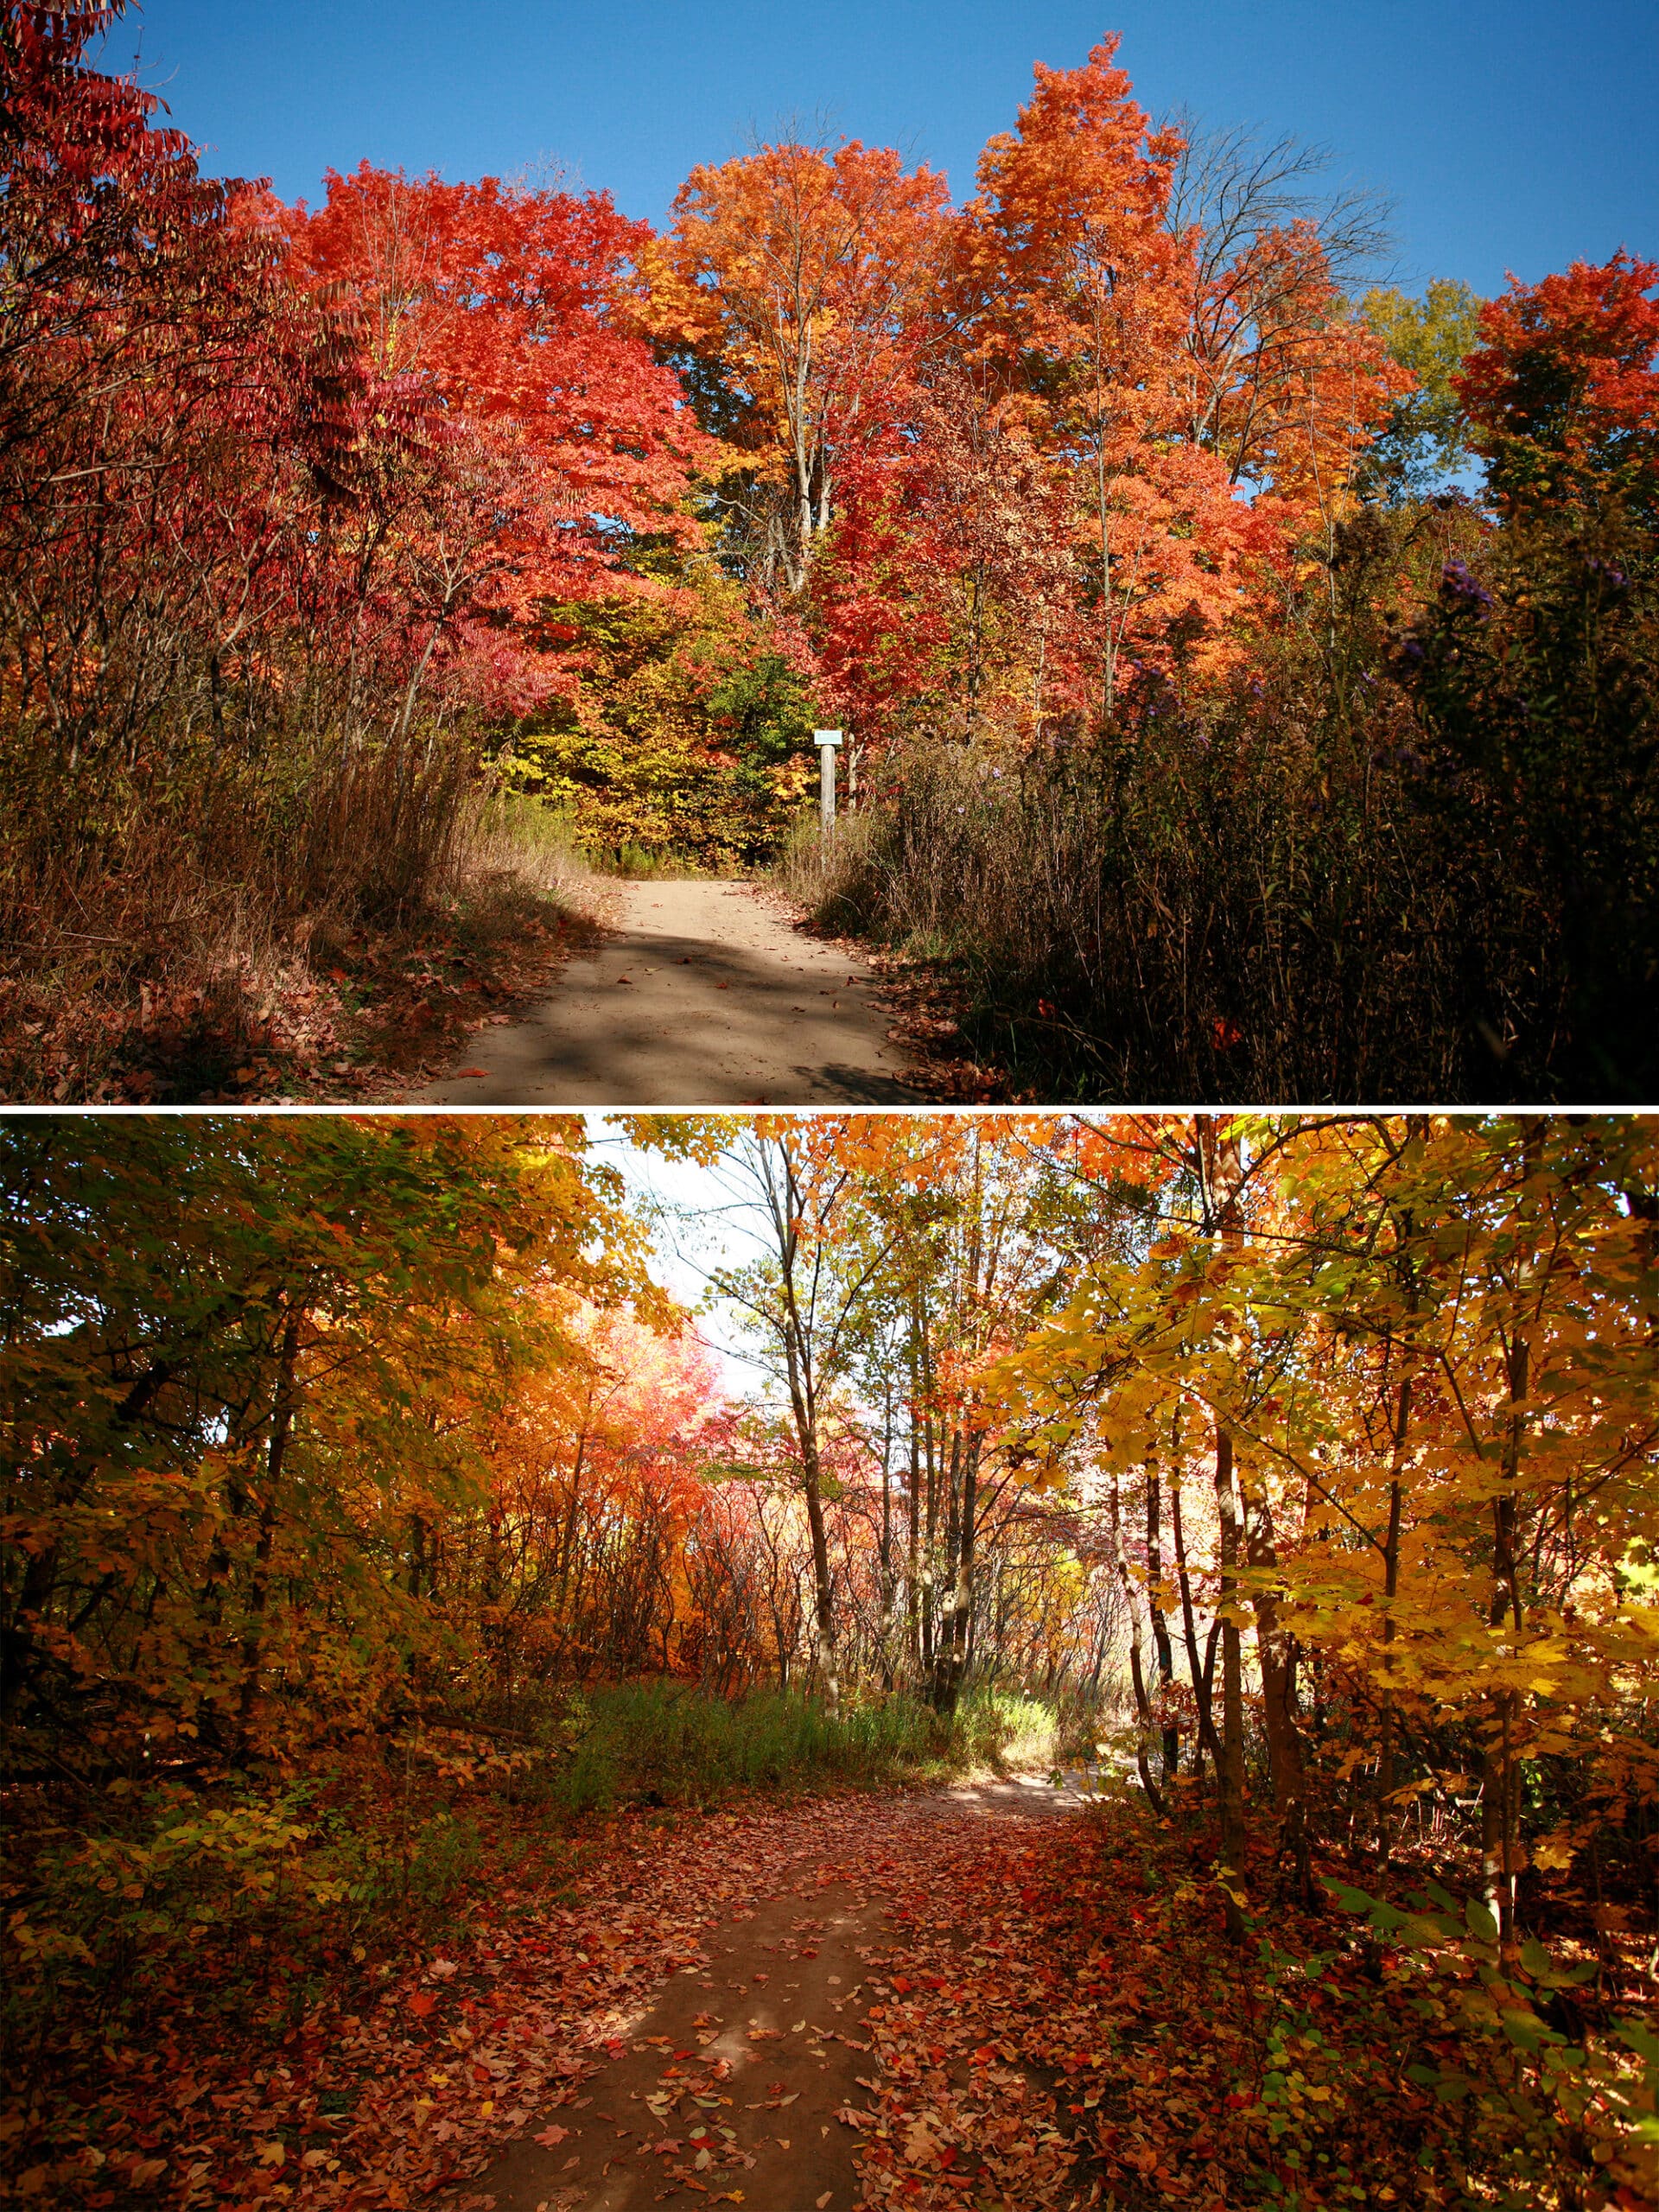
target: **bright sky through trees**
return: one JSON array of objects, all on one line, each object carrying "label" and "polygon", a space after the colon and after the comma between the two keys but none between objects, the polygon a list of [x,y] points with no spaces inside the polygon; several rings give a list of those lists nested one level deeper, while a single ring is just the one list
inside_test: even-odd
[{"label": "bright sky through trees", "polygon": [[1582,12],[1550,0],[1430,5],[1427,0],[1267,0],[1247,10],[1207,0],[1036,0],[1013,10],[978,0],[839,0],[815,10],[779,9],[762,0],[620,0],[598,10],[556,0],[486,0],[464,10],[428,0],[287,0],[276,9],[150,0],[141,27],[130,20],[115,35],[111,60],[124,64],[141,37],[145,79],[166,95],[178,125],[207,146],[210,170],[270,175],[280,194],[318,199],[324,170],[370,162],[461,180],[556,158],[632,214],[659,222],[689,168],[737,152],[751,130],[772,137],[789,119],[901,149],[945,170],[957,195],[968,190],[977,150],[1027,91],[1033,59],[1073,68],[1106,32],[1122,33],[1122,59],[1152,113],[1185,105],[1212,124],[1256,124],[1330,146],[1337,170],[1396,200],[1401,276],[1413,290],[1431,275],[1460,278],[1490,296],[1510,267],[1524,277],[1649,242],[1659,203],[1659,162],[1649,125],[1659,86],[1659,48],[1649,0],[1609,0]]}]

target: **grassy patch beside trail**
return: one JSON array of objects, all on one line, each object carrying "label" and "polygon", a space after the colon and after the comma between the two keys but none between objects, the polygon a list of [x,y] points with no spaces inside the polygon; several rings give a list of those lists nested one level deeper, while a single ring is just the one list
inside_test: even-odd
[{"label": "grassy patch beside trail", "polygon": [[574,1750],[548,1784],[550,1802],[573,1812],[603,1809],[626,1801],[701,1804],[737,1789],[801,1789],[843,1785],[870,1788],[949,1775],[978,1764],[1050,1763],[1054,1724],[1046,1707],[1013,1693],[978,1689],[947,1719],[905,1696],[850,1702],[837,1713],[798,1695],[762,1692],[733,1703],[661,1682],[587,1693],[573,1700],[568,1719]]},{"label": "grassy patch beside trail", "polygon": [[137,2035],[166,2013],[187,1974],[200,2012],[280,2040],[313,2004],[348,1986],[371,1986],[386,1963],[441,1937],[501,1882],[552,1897],[604,1850],[609,1818],[632,1807],[690,1814],[752,1791],[776,1794],[910,1786],[997,1763],[1045,1766],[1052,1757],[1053,1719],[1044,1707],[1007,1692],[976,1691],[948,1720],[906,1698],[851,1700],[836,1714],[799,1695],[765,1692],[731,1702],[671,1681],[649,1681],[556,1695],[527,1726],[421,1728],[394,1740],[368,1739],[318,1777],[264,1771],[192,1782],[178,1775],[126,1780],[74,1800],[44,1787],[9,1790],[3,1905],[8,1923],[0,2041],[8,2064],[29,2071],[65,2033]]},{"label": "grassy patch beside trail", "polygon": [[[508,1014],[549,985],[566,954],[590,931],[597,895],[592,873],[572,850],[559,818],[531,801],[475,798],[456,800],[445,842],[428,869],[380,901],[354,899],[325,885],[312,901],[236,932],[222,927],[208,901],[199,913],[180,893],[181,921],[164,931],[137,928],[124,953],[63,945],[24,976],[0,958],[0,1097],[19,1102],[162,1104],[383,1100],[451,1064],[473,1031]],[[379,825],[368,823],[360,836],[372,845]]]}]

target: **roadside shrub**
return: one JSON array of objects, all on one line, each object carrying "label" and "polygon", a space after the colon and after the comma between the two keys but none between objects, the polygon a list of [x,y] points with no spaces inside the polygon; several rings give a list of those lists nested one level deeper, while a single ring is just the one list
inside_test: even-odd
[{"label": "roadside shrub", "polygon": [[865,821],[791,855],[787,880],[828,926],[860,930],[954,965],[969,998],[975,1042],[1028,1094],[1103,1101],[1637,1099],[1651,1096],[1659,1070],[1647,1007],[1659,976],[1659,801],[1652,771],[1659,740],[1659,627],[1650,550],[1616,517],[1427,539],[1419,521],[1367,513],[1338,537],[1329,623],[1308,623],[1270,650],[1256,674],[1212,693],[1143,677],[1109,736],[1058,728],[1031,749],[913,739],[889,756],[883,795]]}]

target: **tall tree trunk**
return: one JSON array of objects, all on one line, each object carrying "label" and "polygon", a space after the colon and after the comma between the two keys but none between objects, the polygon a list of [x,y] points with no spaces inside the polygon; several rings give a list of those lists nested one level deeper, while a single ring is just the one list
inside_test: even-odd
[{"label": "tall tree trunk", "polygon": [[[1243,1519],[1232,1435],[1224,1414],[1217,1413],[1214,1472],[1219,1525],[1221,1646],[1223,1665],[1221,1753],[1218,1772],[1224,1914],[1230,1939],[1242,1942],[1245,1930],[1238,1895],[1243,1888],[1247,1848],[1244,1811],[1243,1674],[1237,1573],[1243,1538]],[[1198,1116],[1196,1120],[1199,1173],[1223,1251],[1239,1249],[1243,1240],[1242,1205],[1243,1164],[1236,1135],[1223,1129],[1215,1116]]]},{"label": "tall tree trunk", "polygon": [[1382,1633],[1383,1643],[1382,1704],[1378,1778],[1378,1862],[1386,1864],[1391,1850],[1392,1813],[1389,1802],[1395,1786],[1395,1747],[1396,1716],[1392,1680],[1392,1649],[1396,1633],[1392,1604],[1397,1593],[1403,1502],[1402,1470],[1411,1411],[1412,1381],[1409,1370],[1403,1376],[1399,1390],[1391,1451],[1389,1514],[1383,1553],[1385,1610]]},{"label": "tall tree trunk", "polygon": [[[1148,1459],[1145,1466],[1147,1549],[1150,1614],[1160,1689],[1164,1694],[1166,1713],[1169,1712],[1168,1694],[1173,1683],[1173,1647],[1167,1621],[1158,1596],[1162,1573],[1160,1480],[1156,1459]],[[1179,1732],[1173,1719],[1166,1719],[1162,1732],[1161,1755],[1162,1779],[1167,1784],[1179,1769]]]},{"label": "tall tree trunk", "polygon": [[1140,1613],[1123,1542],[1119,1484],[1115,1474],[1110,1492],[1110,1513],[1114,1559],[1122,1594],[1128,1611],[1130,1632],[1130,1675],[1137,1715],[1135,1752],[1137,1769],[1144,1792],[1160,1819],[1166,1814],[1166,1802],[1152,1777],[1147,1752],[1153,1729],[1152,1708],[1145,1681]]},{"label": "tall tree trunk", "polygon": [[1179,1465],[1171,1464],[1171,1524],[1182,1612],[1183,1642],[1187,1658],[1198,1716],[1198,1746],[1195,1764],[1201,1772],[1203,1751],[1207,1751],[1219,1777],[1222,1761],[1222,1746],[1214,1725],[1211,1691],[1215,1629],[1211,1632],[1209,1656],[1201,1662],[1184,1530]]},{"label": "tall tree trunk", "polygon": [[[1515,1736],[1519,1711],[1517,1694],[1507,1689],[1494,1696],[1492,1720],[1484,1749],[1480,1842],[1484,1900],[1498,1923],[1500,1944],[1507,1958],[1516,1949],[1516,1831],[1518,1809],[1518,1770],[1515,1755]],[[1489,1616],[1492,1628],[1503,1628],[1507,1618],[1517,1635],[1522,1625],[1517,1546],[1517,1484],[1525,1427],[1522,1408],[1529,1386],[1530,1348],[1524,1332],[1517,1332],[1509,1348],[1507,1379],[1510,1408],[1503,1453],[1503,1484],[1492,1503],[1494,1540],[1493,1582]]]},{"label": "tall tree trunk", "polygon": [[907,1662],[912,1684],[921,1681],[923,1669],[920,1593],[920,1546],[921,1516],[920,1479],[921,1458],[916,1407],[917,1384],[915,1368],[912,1361],[910,1416],[910,1459],[906,1541],[906,1626]]},{"label": "tall tree trunk", "polygon": [[[1294,1653],[1281,1618],[1279,1593],[1270,1580],[1253,1579],[1251,1596],[1256,1626],[1258,1660],[1262,1676],[1263,1722],[1267,1736],[1280,1857],[1288,1850],[1294,1859],[1305,1898],[1312,1892],[1305,1824],[1305,1764],[1301,1738],[1294,1714]],[[1248,1563],[1260,1579],[1274,1576],[1278,1565],[1271,1510],[1265,1495],[1238,1482]]]},{"label": "tall tree trunk", "polygon": [[1230,1939],[1242,1942],[1246,1931],[1238,1897],[1243,1881],[1247,1842],[1244,1815],[1243,1717],[1241,1633],[1236,1617],[1238,1601],[1236,1576],[1241,1541],[1240,1515],[1231,1434],[1224,1423],[1217,1423],[1215,1454],[1215,1484],[1219,1523],[1222,1688],[1222,1718],[1218,1778],[1224,1910]]},{"label": "tall tree trunk", "polygon": [[814,1426],[804,1427],[800,1437],[803,1466],[803,1481],[813,1565],[817,1655],[819,1676],[825,1703],[832,1712],[838,1707],[840,1689],[833,1605],[833,1589],[822,1495],[822,1473]]},{"label": "tall tree trunk", "polygon": [[817,1389],[810,1339],[800,1313],[796,1274],[799,1251],[798,1224],[800,1211],[792,1164],[785,1154],[783,1164],[786,1182],[785,1205],[779,1217],[779,1251],[784,1289],[784,1344],[786,1376],[800,1461],[803,1494],[807,1515],[813,1573],[817,1658],[822,1694],[831,1712],[838,1707],[840,1686],[836,1638],[833,1587],[823,1500],[823,1472],[819,1445]]},{"label": "tall tree trunk", "polygon": [[974,1531],[977,1511],[977,1471],[981,1446],[976,1436],[964,1440],[958,1434],[953,1437],[950,1458],[952,1495],[952,1568],[950,1596],[940,1622],[933,1702],[937,1711],[948,1713],[956,1709],[965,1673],[975,1593],[976,1546]]},{"label": "tall tree trunk", "polygon": [[893,1441],[893,1403],[890,1381],[884,1402],[884,1424],[881,1461],[882,1487],[880,1548],[880,1611],[878,1662],[883,1691],[890,1694],[894,1685],[893,1640],[896,1624],[897,1576],[893,1563],[891,1459]]},{"label": "tall tree trunk", "polygon": [[289,1306],[279,1338],[277,1371],[272,1400],[251,1583],[239,1650],[241,1676],[237,1719],[238,1753],[245,1756],[257,1691],[270,1586],[270,1564],[284,1465],[296,1410],[296,1376],[302,1316],[300,1308]]}]

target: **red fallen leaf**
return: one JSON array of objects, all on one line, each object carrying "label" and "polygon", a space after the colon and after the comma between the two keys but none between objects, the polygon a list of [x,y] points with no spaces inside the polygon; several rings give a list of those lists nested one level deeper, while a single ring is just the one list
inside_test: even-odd
[{"label": "red fallen leaf", "polygon": [[408,2001],[410,2011],[418,2018],[424,2019],[436,2010],[437,1999],[428,1993],[419,1992],[411,1995]]},{"label": "red fallen leaf", "polygon": [[558,2125],[552,2125],[532,2137],[535,2143],[551,2149],[568,2138],[570,2131]]},{"label": "red fallen leaf", "polygon": [[486,1069],[475,1066],[462,1069],[457,1071],[455,1079],[484,1078],[489,1073]]}]

